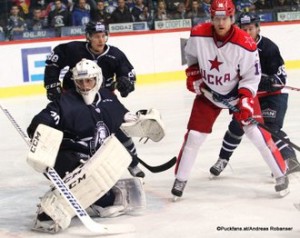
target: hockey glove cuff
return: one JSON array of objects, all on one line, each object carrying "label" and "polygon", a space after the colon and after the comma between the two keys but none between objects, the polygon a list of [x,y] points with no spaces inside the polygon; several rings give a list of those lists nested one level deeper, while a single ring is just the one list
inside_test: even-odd
[{"label": "hockey glove cuff", "polygon": [[203,81],[201,77],[199,66],[198,64],[195,64],[190,66],[185,70],[187,78],[186,81],[186,85],[188,90],[195,93],[199,95],[201,94],[201,88],[203,85]]},{"label": "hockey glove cuff", "polygon": [[62,92],[62,88],[60,83],[52,83],[54,84],[46,85],[45,87],[47,92],[47,96],[48,100],[53,101],[60,98]]},{"label": "hockey glove cuff", "polygon": [[240,122],[243,126],[249,125],[251,123],[248,121],[249,117],[252,117],[254,111],[253,106],[254,108],[254,100],[252,94],[249,90],[245,89],[239,89],[239,97],[240,97],[238,102],[237,107],[239,110],[239,112],[234,112],[234,116],[236,120]]}]

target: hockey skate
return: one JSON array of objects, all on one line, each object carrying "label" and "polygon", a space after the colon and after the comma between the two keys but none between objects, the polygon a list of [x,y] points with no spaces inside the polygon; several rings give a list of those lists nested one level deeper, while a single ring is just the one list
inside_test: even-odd
[{"label": "hockey skate", "polygon": [[145,177],[145,173],[137,166],[133,166],[135,167],[128,167],[128,170],[133,177],[145,178],[143,177]]},{"label": "hockey skate", "polygon": [[175,179],[172,190],[171,189],[171,193],[174,195],[173,199],[174,203],[179,197],[182,197],[183,191],[186,185],[187,181],[181,181],[177,179]]},{"label": "hockey skate", "polygon": [[52,234],[59,232],[61,229],[61,227],[45,213],[43,211],[40,205],[38,205],[37,215],[34,221],[33,227],[31,229],[35,231],[47,233],[54,233]]},{"label": "hockey skate", "polygon": [[215,164],[210,168],[211,178],[213,178],[215,176],[219,176],[221,172],[225,169],[228,163],[228,160],[223,159],[219,158]]},{"label": "hockey skate", "polygon": [[289,192],[288,186],[289,184],[289,180],[287,176],[284,176],[276,178],[276,180],[275,191],[279,193],[282,197],[286,196]]},{"label": "hockey skate", "polygon": [[300,164],[297,159],[298,158],[293,157],[295,158],[290,158],[286,160],[286,162],[288,169],[286,173],[286,175],[290,175],[295,173],[299,173],[300,171]]}]

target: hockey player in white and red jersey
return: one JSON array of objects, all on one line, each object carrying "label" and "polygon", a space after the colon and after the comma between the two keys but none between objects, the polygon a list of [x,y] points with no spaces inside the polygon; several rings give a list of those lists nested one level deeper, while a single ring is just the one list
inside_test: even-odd
[{"label": "hockey player in white and red jersey", "polygon": [[[288,140],[289,140],[289,137],[282,129],[288,105],[288,92],[281,88],[286,84],[287,76],[285,69],[284,62],[279,49],[275,43],[266,37],[260,35],[260,18],[257,14],[248,12],[238,15],[237,23],[241,29],[245,31],[256,41],[259,53],[262,75],[257,92],[265,125],[277,134]],[[222,146],[219,154],[219,158],[216,162],[210,169],[211,174],[215,176],[219,176],[221,172],[226,168],[231,156],[240,143],[244,132],[237,121],[233,119],[230,123],[224,136]],[[279,139],[273,136],[273,139],[280,151],[288,167],[287,173],[288,175],[300,172],[300,166],[294,149]]]},{"label": "hockey player in white and red jersey", "polygon": [[[184,138],[184,142],[179,154],[177,164],[175,171],[175,181],[171,191],[175,200],[182,195],[200,147],[205,140],[208,134],[212,132],[212,127],[215,121],[222,109],[226,108],[222,102],[226,101],[239,109],[239,112],[233,112],[233,117],[241,124],[246,135],[253,143],[257,148],[274,175],[276,180],[275,191],[283,195],[287,194],[288,190],[288,179],[285,175],[286,170],[286,166],[282,157],[279,151],[268,132],[250,123],[248,119],[252,117],[261,122],[262,122],[260,107],[256,94],[261,76],[260,63],[256,44],[252,38],[245,32],[234,25],[234,21],[235,7],[231,0],[214,0],[211,5],[211,23],[206,23],[195,26],[191,31],[190,37],[187,42],[185,49],[188,67],[186,70],[187,80],[187,89],[197,94],[196,95],[187,127],[187,132]],[[211,95],[218,95],[218,100]]]}]

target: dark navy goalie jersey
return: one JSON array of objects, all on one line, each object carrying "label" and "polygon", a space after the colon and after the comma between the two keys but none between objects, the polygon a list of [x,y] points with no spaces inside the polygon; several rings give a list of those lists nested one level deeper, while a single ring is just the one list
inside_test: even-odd
[{"label": "dark navy goalie jersey", "polygon": [[[60,71],[67,66],[71,69],[81,60],[84,58],[95,61],[102,69],[103,79],[103,83],[102,87],[106,87],[112,91],[114,90],[114,86],[113,81],[115,76],[117,78],[123,76],[128,77],[132,81],[136,81],[134,69],[133,67],[124,53],[116,47],[108,45],[105,46],[105,50],[102,54],[97,56],[91,52],[88,46],[87,42],[75,41],[67,43],[58,45],[54,48],[52,53],[48,56],[46,61],[45,76],[44,82],[45,86],[52,84],[59,83],[59,79]],[[72,72],[68,71],[65,76],[63,80],[63,88],[66,89],[74,88],[74,83],[71,79],[71,73]]]},{"label": "dark navy goalie jersey", "polygon": [[96,99],[94,103],[90,105],[85,104],[80,94],[79,94],[74,90],[69,90],[57,100],[48,104],[47,107],[34,117],[29,127],[33,131],[41,123],[57,129],[64,132],[63,141],[61,145],[61,149],[67,149],[91,155],[98,149],[106,138],[113,133],[117,133],[123,121],[124,115],[129,111],[120,102],[114,94],[107,89],[100,89],[101,100]]}]

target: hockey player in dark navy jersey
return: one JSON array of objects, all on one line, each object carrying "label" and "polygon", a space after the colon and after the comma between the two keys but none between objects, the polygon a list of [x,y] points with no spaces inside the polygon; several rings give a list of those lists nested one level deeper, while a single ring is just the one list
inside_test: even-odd
[{"label": "hockey player in dark navy jersey", "polygon": [[[108,36],[108,32],[103,24],[99,22],[89,22],[86,26],[86,36],[87,42],[79,41],[74,41],[61,44],[55,47],[50,55],[47,57],[45,71],[44,85],[47,91],[47,97],[51,102],[60,96],[62,90],[67,90],[74,87],[74,83],[71,79],[72,74],[70,70],[82,59],[84,58],[95,61],[102,68],[103,80],[102,87],[109,88],[112,92],[116,88],[120,93],[122,97],[127,97],[130,92],[134,91],[134,89],[136,78],[135,72],[133,67],[124,53],[116,47],[107,44]],[[64,77],[61,85],[59,78],[60,72],[64,67],[69,67],[69,70]]]},{"label": "hockey player in dark navy jersey", "polygon": [[[288,139],[287,134],[282,129],[287,108],[288,100],[288,92],[277,85],[286,85],[287,76],[284,65],[284,61],[280,53],[278,46],[272,41],[266,37],[260,35],[260,19],[258,15],[254,13],[242,13],[237,20],[239,27],[245,31],[256,41],[260,60],[262,75],[257,93],[259,100],[265,125],[284,138]],[[226,167],[231,156],[234,151],[240,143],[244,133],[238,122],[234,120],[232,120],[224,137],[222,147],[220,151],[219,158],[215,164],[210,169],[211,174],[218,176],[224,169]],[[290,174],[296,172],[300,172],[300,165],[297,159],[294,149],[277,138],[273,136],[273,139],[281,153],[288,167],[287,174]]]},{"label": "hockey player in dark navy jersey", "polygon": [[[70,70],[82,59],[84,58],[95,61],[102,69],[103,79],[102,88],[106,88],[113,92],[116,88],[119,91],[122,97],[127,97],[130,92],[134,91],[136,78],[133,66],[131,64],[125,54],[118,48],[107,44],[108,36],[108,32],[103,24],[99,22],[89,22],[86,26],[86,36],[87,42],[77,41],[61,44],[55,47],[51,55],[47,56],[45,71],[44,85],[47,91],[47,98],[52,101],[60,97],[62,92],[74,88],[74,82],[71,80],[72,74]],[[118,138],[132,155],[133,160],[128,169],[133,176],[141,177],[145,176],[144,172],[138,167],[136,148],[131,138],[129,138],[120,132]],[[61,70],[69,66],[69,69],[65,75],[61,84],[59,77]]]}]

